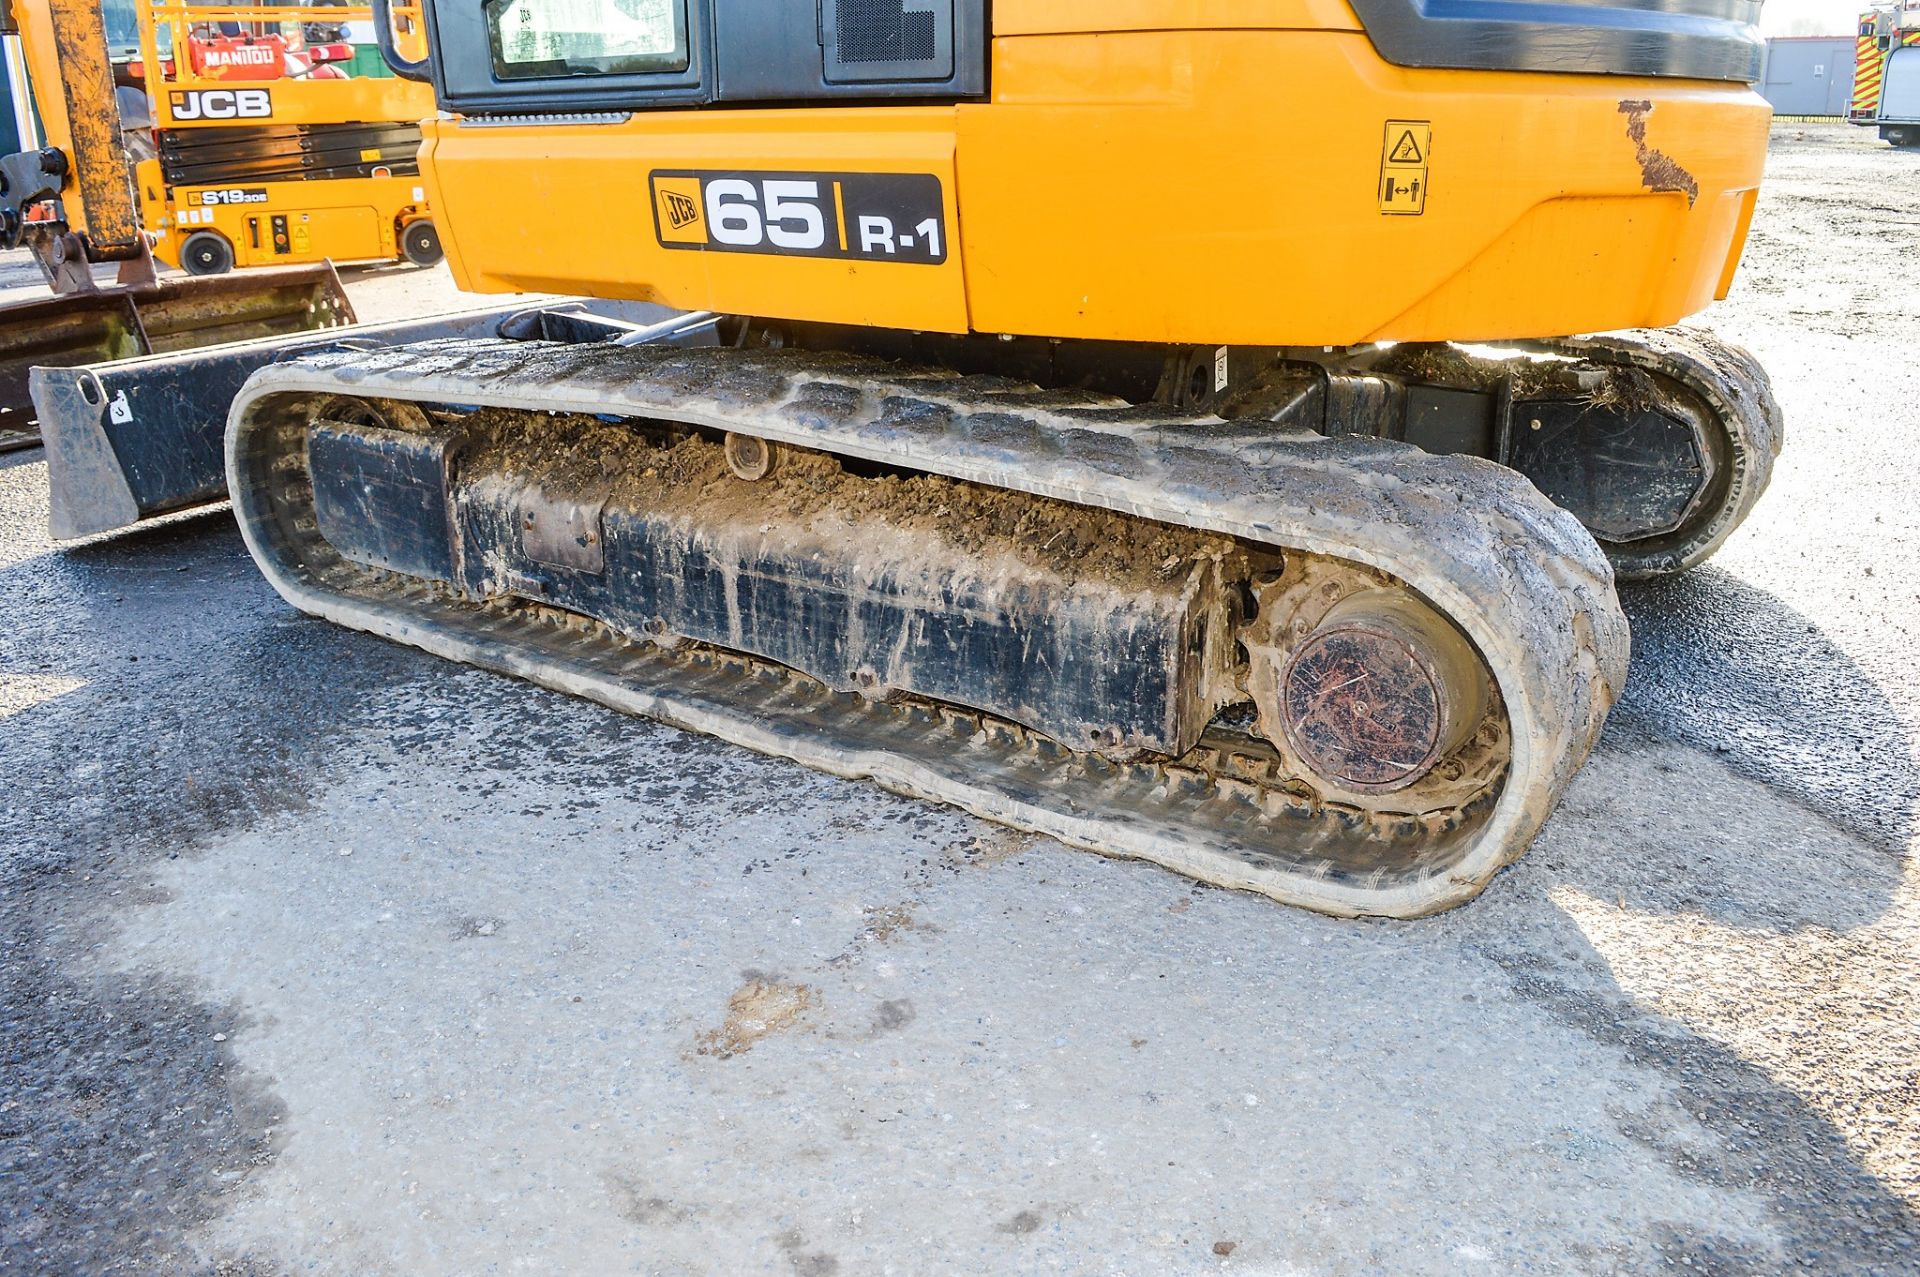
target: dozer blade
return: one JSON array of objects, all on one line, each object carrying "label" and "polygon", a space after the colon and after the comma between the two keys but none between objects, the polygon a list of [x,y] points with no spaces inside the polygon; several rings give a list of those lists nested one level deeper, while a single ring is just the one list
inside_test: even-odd
[{"label": "dozer blade", "polygon": [[222,276],[168,278],[149,285],[102,288],[43,297],[0,305],[0,452],[32,446],[40,442],[40,423],[30,395],[29,376],[34,367],[67,367],[336,327],[355,322],[355,313],[330,262],[309,266],[235,272]]},{"label": "dozer blade", "polygon": [[1627,633],[1606,560],[1588,533],[1512,470],[1378,440],[1345,438],[839,353],[451,342],[305,358],[259,371],[236,400],[227,433],[229,485],[247,545],[273,586],[296,607],[329,620],[851,778],[954,805],[1005,824],[1332,914],[1416,917],[1468,900],[1529,843],[1590,750],[1627,671]]},{"label": "dozer blade", "polygon": [[365,349],[439,339],[508,337],[579,342],[613,341],[639,333],[671,312],[652,305],[560,298],[529,308],[523,301],[382,324],[355,324],[67,367],[35,367],[30,377],[31,396],[45,445],[49,485],[49,532],[61,542],[130,528],[151,519],[224,501],[227,496],[223,444],[227,412],[246,378],[262,366],[324,348]]}]

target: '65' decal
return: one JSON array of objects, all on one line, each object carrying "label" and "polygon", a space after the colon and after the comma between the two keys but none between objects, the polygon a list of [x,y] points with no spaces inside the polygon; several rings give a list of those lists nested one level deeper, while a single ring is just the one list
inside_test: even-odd
[{"label": "'65' decal", "polygon": [[270,93],[264,88],[171,91],[169,95],[169,106],[173,118],[179,121],[271,118],[273,111]]},{"label": "'65' decal", "polygon": [[943,264],[948,252],[942,186],[938,177],[927,174],[876,174],[709,171],[656,171],[650,175],[657,237],[666,248],[856,259],[924,264]]}]

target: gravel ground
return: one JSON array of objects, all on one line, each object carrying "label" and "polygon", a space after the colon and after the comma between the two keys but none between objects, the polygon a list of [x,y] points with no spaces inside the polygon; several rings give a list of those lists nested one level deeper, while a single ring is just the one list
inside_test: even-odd
[{"label": "gravel ground", "polygon": [[[1920,158],[1843,127],[1780,126],[1742,280],[1708,320],[1770,367],[1789,417],[1789,449],[1758,517],[1707,570],[1624,595],[1637,630],[1633,684],[1598,753],[1533,851],[1469,907],[1417,924],[1341,923],[1083,854],[300,619],[261,583],[226,516],[202,517],[59,553],[44,541],[44,469],[33,455],[0,461],[0,1272],[43,1274],[916,1273],[1920,1272],[1920,887],[1914,869],[1920,686],[1909,668],[1920,601],[1920,507],[1910,497],[1920,323]],[[376,271],[351,285],[369,319],[450,302],[442,272]]]}]

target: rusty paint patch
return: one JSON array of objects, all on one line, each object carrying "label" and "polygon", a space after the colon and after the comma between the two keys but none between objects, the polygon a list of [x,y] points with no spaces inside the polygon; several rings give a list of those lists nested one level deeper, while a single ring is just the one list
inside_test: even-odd
[{"label": "rusty paint patch", "polygon": [[1650,100],[1621,100],[1618,105],[1618,111],[1628,117],[1627,132],[1636,149],[1636,159],[1641,169],[1643,184],[1650,190],[1657,193],[1677,192],[1685,194],[1691,208],[1697,199],[1699,190],[1698,182],[1690,172],[1671,157],[1647,144],[1647,118],[1654,108]]},{"label": "rusty paint patch", "polygon": [[49,143],[67,150],[79,198],[67,209],[76,229],[85,233],[94,261],[124,260],[139,257],[145,236],[129,173],[131,168],[116,102],[113,72],[102,9],[97,0],[51,0],[47,7],[53,35],[66,118],[67,137],[60,137],[58,117],[48,120]]}]

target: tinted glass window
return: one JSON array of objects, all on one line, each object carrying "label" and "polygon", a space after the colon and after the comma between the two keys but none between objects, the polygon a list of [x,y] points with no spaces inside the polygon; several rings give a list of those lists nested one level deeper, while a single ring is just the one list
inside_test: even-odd
[{"label": "tinted glass window", "polygon": [[135,0],[102,0],[101,8],[110,52],[116,57],[130,57],[137,54],[139,39],[135,4]]},{"label": "tinted glass window", "polygon": [[689,63],[685,0],[486,0],[488,29],[496,75],[503,80],[684,71]]}]

